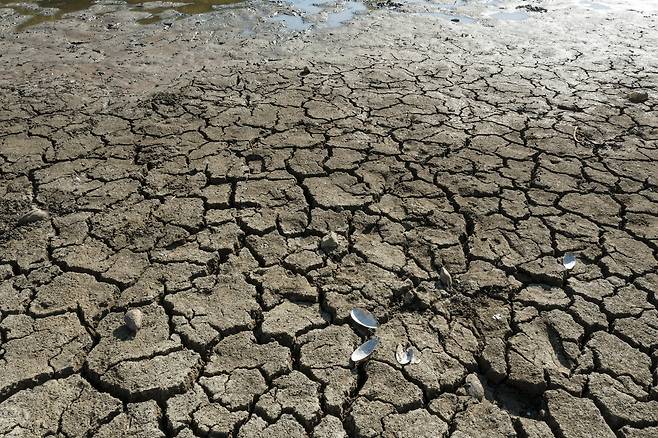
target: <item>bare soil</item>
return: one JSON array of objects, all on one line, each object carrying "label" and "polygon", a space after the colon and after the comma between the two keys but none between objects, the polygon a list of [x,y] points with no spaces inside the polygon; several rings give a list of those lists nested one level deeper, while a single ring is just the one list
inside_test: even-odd
[{"label": "bare soil", "polygon": [[[656,438],[658,429],[658,20],[655,12],[624,7],[594,8],[581,1],[532,1],[547,11],[467,4],[459,10],[474,22],[444,20],[435,5],[381,5],[339,27],[318,25],[299,33],[267,20],[280,6],[248,6],[142,26],[143,15],[116,5],[98,5],[69,17],[16,32],[17,14],[5,8],[0,41],[0,435],[14,437],[436,437]],[[382,341],[369,362],[350,364],[350,353],[372,335],[352,322],[348,314],[355,305],[373,312],[381,324],[375,333]],[[420,363],[401,366],[395,359],[396,345],[408,343],[420,351]],[[124,326],[124,312],[140,308],[144,326],[134,334]],[[47,219],[26,223],[20,218],[34,207],[49,211]],[[561,262],[567,252],[577,255],[576,267],[568,271]],[[335,231],[337,248],[321,249],[321,240]],[[473,375],[481,382],[485,397],[479,402],[472,389]],[[495,18],[500,11],[528,15],[520,21]],[[442,266],[453,276],[451,289],[439,280]],[[647,92],[647,100],[628,97],[631,92]]]}]

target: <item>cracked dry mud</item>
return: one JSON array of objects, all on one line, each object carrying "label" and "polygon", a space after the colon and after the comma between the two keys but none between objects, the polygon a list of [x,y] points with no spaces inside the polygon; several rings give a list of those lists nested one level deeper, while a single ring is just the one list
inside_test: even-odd
[{"label": "cracked dry mud", "polygon": [[[658,75],[656,15],[641,12],[573,13],[566,5],[511,27],[488,22],[462,27],[432,17],[379,10],[358,18],[344,28],[303,34],[270,32],[222,38],[202,25],[192,39],[185,20],[169,28],[133,26],[122,14],[108,14],[95,21],[64,21],[22,34],[5,33],[0,63],[0,432],[1,436],[124,437],[474,437],[658,437]],[[348,362],[351,351],[369,336],[348,318],[353,305],[368,309],[379,318],[381,343],[370,361],[355,367]],[[394,357],[399,343],[412,345],[422,354],[420,363],[401,367]],[[474,373],[484,385],[484,400],[478,404],[463,388],[467,377]],[[143,311],[143,327],[134,334],[123,325],[123,314],[131,308]],[[50,211],[47,219],[19,226],[19,218],[34,206]],[[450,291],[441,288],[438,272],[445,265],[455,281]],[[633,89],[649,91],[648,101],[634,104],[626,98]],[[567,251],[579,256],[574,270],[566,271],[560,262]],[[335,231],[339,248],[322,251],[321,240]],[[107,32],[107,21],[129,23]]]}]

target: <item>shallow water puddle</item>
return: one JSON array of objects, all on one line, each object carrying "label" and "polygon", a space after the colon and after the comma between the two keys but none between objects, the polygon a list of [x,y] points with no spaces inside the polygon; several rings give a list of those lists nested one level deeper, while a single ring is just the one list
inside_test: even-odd
[{"label": "shallow water puddle", "polygon": [[173,11],[186,15],[194,15],[212,12],[216,7],[240,3],[244,0],[183,0],[179,2],[173,2],[154,0],[127,0],[127,3],[134,6],[130,10],[147,12],[152,15],[136,21],[141,24],[151,24],[160,22],[163,18],[161,14]]},{"label": "shallow water puddle", "polygon": [[312,24],[304,21],[303,17],[294,15],[284,14],[279,14],[270,18],[270,21],[280,23],[285,27],[291,30],[296,31],[303,31],[307,30],[311,28]]},{"label": "shallow water puddle", "polygon": [[9,7],[18,13],[30,17],[18,26],[18,30],[41,23],[60,19],[64,15],[68,13],[86,10],[94,4],[94,0],[37,0],[29,2],[18,2],[11,0],[0,0],[0,7]]},{"label": "shallow water puddle", "polygon": [[355,1],[349,1],[344,3],[344,8],[339,11],[330,13],[327,17],[326,22],[327,27],[336,27],[340,26],[344,24],[350,20],[358,13],[364,12],[368,9],[363,3]]},{"label": "shallow water puddle", "polygon": [[[436,2],[426,0],[268,0],[285,9],[266,18],[270,23],[279,23],[283,27],[293,31],[304,31],[313,27],[320,28],[330,28],[342,26],[358,15],[372,9],[388,9],[434,17],[438,19],[463,24],[478,23],[480,18],[487,18],[502,22],[524,21],[532,17],[539,17],[544,14],[527,9],[532,3],[509,0],[440,0]],[[67,14],[88,10],[95,5],[109,5],[121,8],[122,4],[132,11],[149,13],[136,21],[141,24],[160,23],[163,19],[174,20],[182,16],[207,13],[232,4],[246,4],[246,0],[25,0],[0,0],[0,8],[9,8],[19,14],[28,17],[16,29],[21,30],[45,22],[57,21]],[[622,5],[617,4],[614,0],[557,0],[553,3],[546,2],[549,14],[552,8],[569,8],[576,7],[604,12],[616,8],[645,10],[653,8],[647,6],[647,2],[636,0],[629,0]]]},{"label": "shallow water puddle", "polygon": [[[0,7],[7,7],[22,15],[28,16],[28,19],[16,27],[18,31],[41,23],[61,20],[66,14],[87,10],[97,3],[103,3],[95,0],[30,0],[26,1],[6,0],[0,0]],[[142,24],[149,24],[161,21],[160,13],[174,11],[181,14],[190,15],[205,13],[213,11],[215,7],[242,2],[244,0],[182,0],[178,1],[142,0],[127,0],[126,4],[130,10],[150,13],[151,15],[137,21]]]},{"label": "shallow water puddle", "polygon": [[[295,31],[304,31],[314,26],[319,27],[338,27],[351,20],[356,14],[365,12],[368,8],[362,0],[278,0],[277,4],[291,11],[283,11],[266,19],[268,21],[281,24],[285,28]],[[19,31],[41,23],[61,20],[66,14],[88,10],[97,4],[101,5],[106,4],[119,7],[123,2],[113,2],[107,3],[102,0],[0,0],[0,8],[4,7],[12,9],[17,13],[29,17],[17,27]],[[148,13],[149,15],[137,20],[137,23],[146,24],[158,23],[164,19],[175,19],[180,16],[201,14],[211,12],[222,6],[244,3],[246,0],[123,0],[127,8],[132,11]]]},{"label": "shallow water puddle", "polygon": [[355,15],[365,12],[369,9],[364,2],[360,1],[350,0],[342,2],[333,0],[285,0],[280,3],[290,6],[294,14],[278,14],[270,18],[269,21],[282,23],[288,29],[294,31],[304,31],[314,27],[319,27],[332,28],[341,26],[353,19]]}]

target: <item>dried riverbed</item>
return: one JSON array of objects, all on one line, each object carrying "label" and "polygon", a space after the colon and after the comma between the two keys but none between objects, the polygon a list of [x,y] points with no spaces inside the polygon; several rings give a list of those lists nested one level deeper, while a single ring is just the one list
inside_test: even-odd
[{"label": "dried riverbed", "polygon": [[[98,3],[52,20],[21,27],[27,18],[11,6],[0,12],[0,436],[177,437],[214,436],[267,437],[605,437],[646,438],[658,436],[658,71],[656,13],[645,6],[559,0],[530,3],[547,11],[533,11],[516,2],[369,4],[340,21],[329,18],[350,8],[348,1],[308,11],[313,4],[257,3],[223,6],[203,15],[160,10],[152,24],[143,24],[152,14],[122,3]],[[350,319],[353,306],[368,310],[377,318],[380,343],[369,360],[355,366],[348,358],[371,334]],[[398,343],[419,353],[403,367],[396,356]],[[23,217],[35,206],[49,213]],[[280,17],[301,17],[298,25]]]}]

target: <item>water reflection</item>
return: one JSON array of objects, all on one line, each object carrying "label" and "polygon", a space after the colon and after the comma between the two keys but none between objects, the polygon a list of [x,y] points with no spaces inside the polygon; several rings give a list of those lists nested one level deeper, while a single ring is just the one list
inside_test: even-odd
[{"label": "water reflection", "polygon": [[[23,3],[18,3],[12,0],[0,0],[0,7],[11,7],[16,13],[30,17],[18,26],[18,30],[41,23],[60,19],[64,14],[85,10],[92,6],[94,2],[93,0],[38,0],[29,2],[29,4]],[[36,8],[28,7],[35,4]]]},{"label": "water reflection", "polygon": [[[37,24],[59,20],[66,14],[87,10],[95,4],[96,0],[29,0],[25,3],[14,0],[0,0],[0,7],[8,7],[20,14],[29,17],[18,26],[17,31]],[[160,13],[173,11],[188,15],[198,14],[210,12],[217,6],[239,3],[244,0],[183,0],[179,1],[143,0],[126,0],[131,10],[148,12],[152,15],[137,21],[142,24],[158,23],[161,19]],[[152,2],[155,6],[148,6]]]},{"label": "water reflection", "polygon": [[[286,9],[265,18],[268,22],[278,23],[289,30],[302,31],[315,27],[335,27],[340,26],[351,20],[355,15],[365,12],[369,8],[379,9],[384,8],[434,17],[462,24],[475,24],[483,19],[491,19],[502,22],[524,21],[531,17],[542,17],[541,13],[527,9],[529,4],[505,0],[269,0]],[[0,7],[8,7],[27,18],[18,26],[17,31],[41,23],[59,20],[67,14],[86,10],[97,4],[120,5],[122,0],[110,0],[112,3],[104,3],[105,0],[0,0]],[[148,13],[136,22],[143,24],[159,23],[165,16],[172,19],[172,14],[185,15],[208,13],[221,6],[245,2],[243,0],[123,0],[130,10]],[[632,0],[554,0],[545,3],[549,14],[552,10],[577,8],[604,13],[614,10],[658,11],[658,1]]]}]

